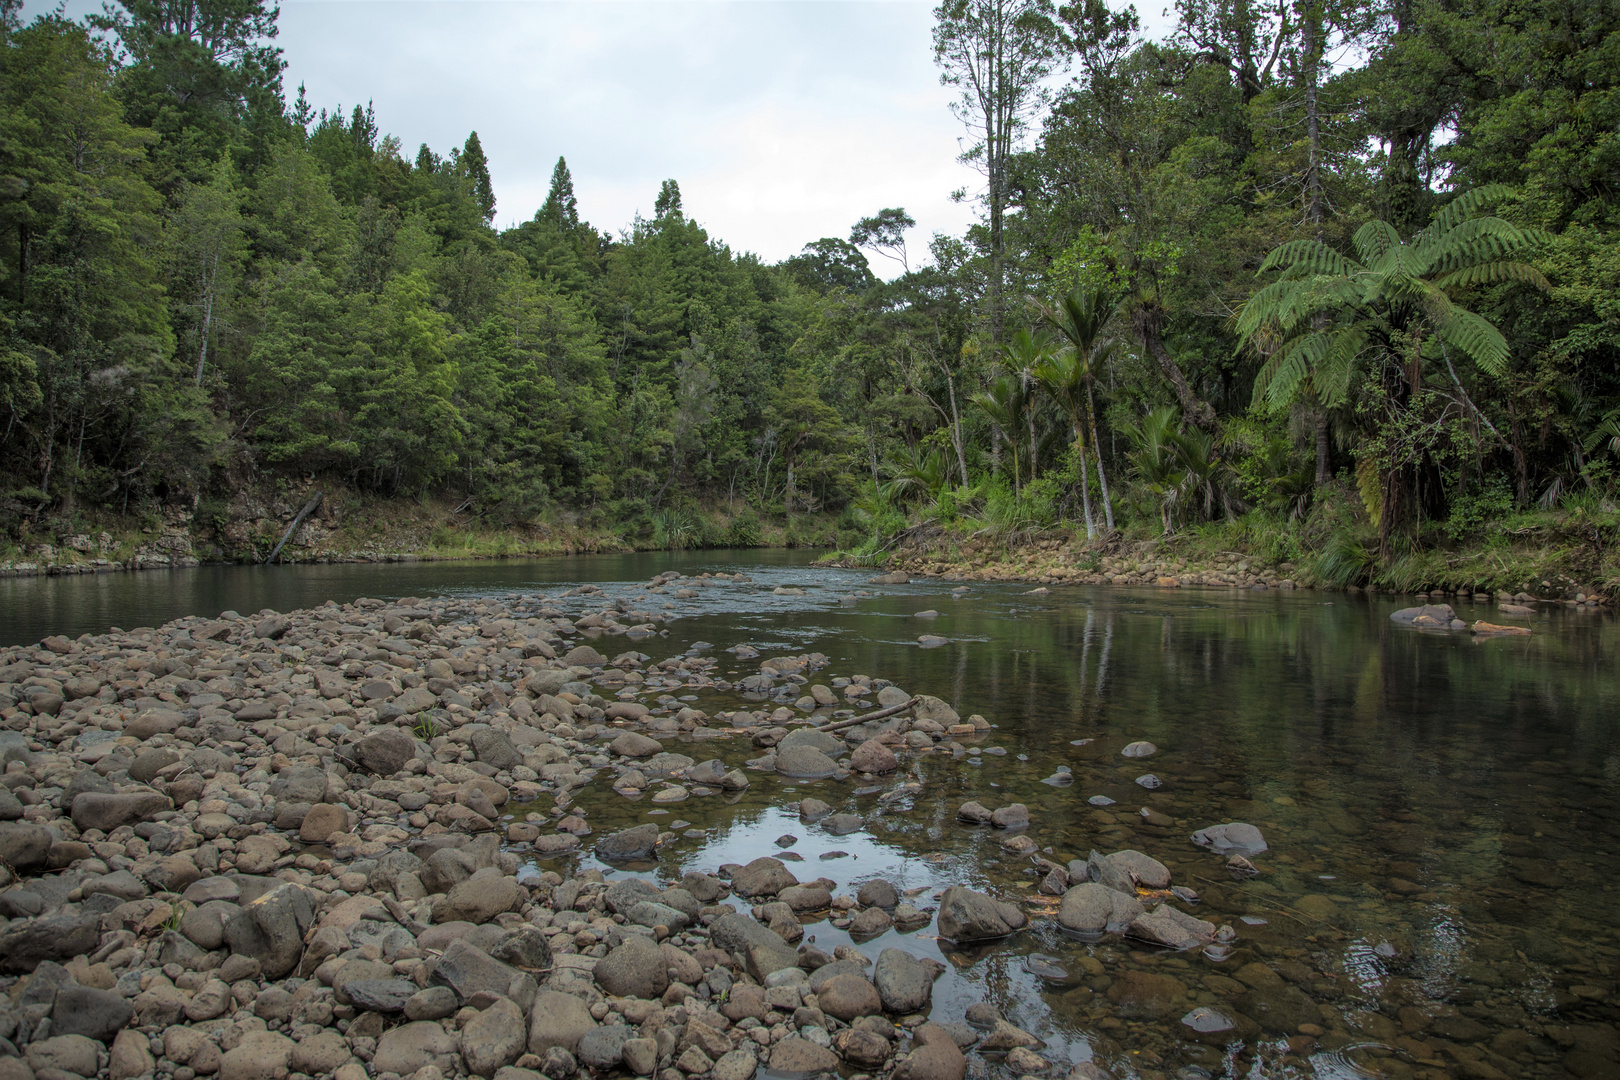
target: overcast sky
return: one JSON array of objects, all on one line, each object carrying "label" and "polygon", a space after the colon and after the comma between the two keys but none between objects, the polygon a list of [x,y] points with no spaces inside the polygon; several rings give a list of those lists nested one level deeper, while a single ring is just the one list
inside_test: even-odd
[{"label": "overcast sky", "polygon": [[846,236],[854,220],[888,206],[903,206],[920,222],[912,246],[922,248],[932,231],[961,232],[972,208],[949,201],[952,189],[977,183],[976,175],[956,162],[961,133],[931,59],[931,4],[783,0],[730,2],[347,2],[284,0],[280,22],[290,99],[301,81],[318,108],[373,100],[380,129],[399,136],[409,156],[424,141],[442,154],[476,129],[490,161],[501,227],[530,218],[544,199],[557,156],[568,158],[582,214],[600,228],[619,230],[639,211],[648,216],[663,178],[679,181],[686,211],[720,240],[775,261],[821,236]]},{"label": "overcast sky", "polygon": [[[677,179],[686,211],[721,241],[776,262],[821,236],[846,237],[854,221],[887,206],[903,206],[918,222],[910,248],[921,253],[933,232],[960,233],[974,217],[974,205],[949,200],[953,189],[981,190],[982,178],[956,161],[964,138],[931,56],[931,0],[512,0],[281,0],[280,26],[289,103],[301,82],[317,109],[373,102],[380,131],[398,136],[408,158],[423,141],[442,155],[476,129],[489,159],[502,227],[530,218],[543,201],[559,154],[569,162],[582,215],[598,227],[618,232],[639,212],[649,216],[662,180]],[[1144,23],[1164,24],[1158,0],[1147,0]],[[69,0],[72,15],[100,9],[98,0]],[[874,270],[890,277],[898,269],[874,255]],[[28,11],[44,10],[55,0],[31,0]]]}]

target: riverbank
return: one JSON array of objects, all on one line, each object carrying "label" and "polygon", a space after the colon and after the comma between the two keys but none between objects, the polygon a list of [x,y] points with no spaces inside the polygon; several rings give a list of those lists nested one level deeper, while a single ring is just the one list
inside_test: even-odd
[{"label": "riverbank", "polygon": [[[603,515],[554,509],[521,524],[510,524],[469,513],[464,505],[438,497],[388,499],[325,485],[280,485],[242,492],[229,500],[200,500],[194,505],[166,506],[160,514],[138,518],[101,513],[81,515],[70,522],[11,522],[11,541],[0,545],[0,577],[86,574],[193,567],[207,563],[257,564],[266,560],[285,536],[288,540],[275,561],[292,564],[373,563],[538,557],[709,547],[832,547],[838,540],[837,519],[826,515],[795,515],[791,520],[763,518],[744,506],[666,511],[626,522],[600,520]],[[318,492],[321,498],[301,519]]]},{"label": "riverbank", "polygon": [[[759,1070],[809,1076],[853,1069],[898,1080],[959,1080],[1004,1059],[1021,1072],[1100,1080],[1109,1074],[1086,1059],[1066,1059],[986,1003],[936,1016],[932,986],[950,968],[907,947],[863,951],[855,944],[935,925],[943,942],[979,948],[1047,920],[1078,934],[1121,934],[1156,947],[1230,949],[1238,933],[1180,910],[1198,899],[1161,862],[1134,851],[1040,863],[1040,890],[1021,901],[954,885],[937,894],[884,880],[801,879],[777,856],[642,879],[615,872],[657,870],[661,855],[705,833],[675,819],[591,835],[585,790],[660,806],[729,798],[759,777],[889,784],[890,804],[922,787],[897,773],[903,761],[933,752],[959,754],[992,730],[987,720],[865,674],[831,677],[821,653],[767,657],[738,645],[726,674],[719,659],[687,653],[657,661],[632,649],[610,659],[591,642],[653,642],[660,634],[659,594],[754,588],[747,574],[665,574],[641,586],[645,611],[590,586],[505,601],[365,601],[286,613],[198,618],[0,652],[0,743],[8,767],[0,801],[0,992],[0,1056],[41,1075],[259,1078],[311,1076],[384,1080],[464,1074],[510,1080],[590,1074],[748,1080]],[[1002,832],[1001,848],[1019,861],[1036,854],[1027,807],[963,804],[959,819]],[[795,797],[801,822],[844,836],[866,824],[814,797]],[[1251,826],[1222,825],[1213,865],[1246,840],[1252,856],[1265,846]],[[732,696],[737,707],[710,713],[668,696],[675,688]],[[853,942],[819,949],[804,929],[823,921]],[[700,762],[665,745],[674,738],[717,755]],[[1324,1046],[1352,1045],[1350,1031],[1318,1027]],[[1048,960],[1045,978],[1073,977]]]},{"label": "riverbank", "polygon": [[929,524],[911,529],[878,559],[830,558],[833,565],[858,566],[965,581],[1024,582],[1041,585],[1202,586],[1255,589],[1302,588],[1409,595],[1464,596],[1484,600],[1539,600],[1598,606],[1612,604],[1620,592],[1620,563],[1589,526],[1582,532],[1557,524],[1526,532],[1514,543],[1481,542],[1412,553],[1383,568],[1375,565],[1361,551],[1355,573],[1347,580],[1332,544],[1320,552],[1279,556],[1275,532],[1260,535],[1240,524],[1208,527],[1169,537],[1116,533],[1089,542],[1079,530],[1057,527],[1005,536],[960,533]]}]

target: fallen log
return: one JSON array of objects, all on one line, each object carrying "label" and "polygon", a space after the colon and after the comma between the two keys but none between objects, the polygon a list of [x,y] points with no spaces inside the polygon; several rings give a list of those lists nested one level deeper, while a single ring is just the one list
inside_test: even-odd
[{"label": "fallen log", "polygon": [[274,561],[308,515],[314,511],[323,499],[322,491],[316,491],[297,514],[279,542],[265,561],[264,565],[268,565]]},{"label": "fallen log", "polygon": [[904,711],[920,703],[921,696],[914,696],[903,703],[856,717],[824,725],[817,726],[815,730],[830,732],[856,726],[866,722],[883,719]]}]

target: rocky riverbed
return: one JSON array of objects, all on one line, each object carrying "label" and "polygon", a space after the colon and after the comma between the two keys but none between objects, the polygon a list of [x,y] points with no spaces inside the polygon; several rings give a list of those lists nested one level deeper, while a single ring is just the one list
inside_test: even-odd
[{"label": "rocky riverbed", "polygon": [[[672,572],[646,583],[646,611],[595,586],[508,601],[362,601],[285,614],[267,611],[45,642],[1,655],[0,923],[0,1077],[208,1077],[236,1080],[572,1076],[578,1073],[745,1080],[755,1074],[892,1073],[900,1080],[960,1080],[969,1069],[1100,1077],[1097,1066],[1041,1057],[1042,1041],[983,1005],[954,1016],[933,1016],[930,987],[945,965],[902,949],[816,948],[803,924],[823,917],[861,942],[898,926],[969,946],[1019,933],[1035,912],[1078,934],[1126,933],[1174,948],[1218,947],[1234,933],[1188,914],[1164,864],[1132,850],[1063,863],[1035,850],[1024,806],[962,806],[960,819],[1007,830],[1006,851],[1031,857],[1041,879],[1038,896],[1025,904],[961,887],[901,890],[879,878],[845,889],[833,878],[802,879],[771,855],[661,881],[649,871],[678,834],[649,823],[600,836],[577,858],[590,829],[575,799],[591,783],[660,806],[749,787],[749,772],[891,783],[900,796],[917,786],[894,774],[910,755],[958,751],[990,730],[986,720],[862,674],[812,682],[823,655],[765,657],[752,675],[727,683],[700,649],[659,660],[632,648],[610,658],[572,636],[656,642],[664,593],[687,600],[702,589],[747,587],[745,574],[682,579]],[[805,824],[848,834],[863,822],[810,797],[796,807]],[[710,715],[663,691],[680,687],[735,694],[740,707]],[[673,753],[659,738],[726,739],[732,761]]]}]

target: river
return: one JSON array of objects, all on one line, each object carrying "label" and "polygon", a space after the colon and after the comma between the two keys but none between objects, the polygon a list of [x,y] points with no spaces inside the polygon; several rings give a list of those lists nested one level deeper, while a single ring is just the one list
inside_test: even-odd
[{"label": "river", "polygon": [[[958,950],[922,932],[891,932],[860,947],[871,957],[890,944],[944,960],[950,969],[935,987],[935,1018],[955,1021],[970,1002],[988,1001],[1048,1044],[1040,1053],[1061,1065],[1093,1060],[1122,1076],[1477,1077],[1620,1076],[1616,997],[1619,904],[1611,868],[1620,849],[1620,685],[1614,620],[1586,609],[1549,608],[1535,617],[1533,637],[1485,640],[1414,630],[1389,621],[1398,599],[1309,592],[1066,588],[1035,596],[1022,586],[866,585],[866,574],[809,567],[802,552],[702,552],[463,564],[229,568],[0,583],[0,636],[8,643],[233,610],[285,609],[356,597],[549,591],[579,581],[638,583],[666,569],[749,571],[757,591],[709,590],[674,605],[667,633],[634,646],[657,660],[707,643],[738,678],[758,668],[718,650],[749,643],[764,655],[821,651],[832,659],[811,681],[863,673],[942,698],[997,725],[989,737],[903,763],[901,779],[922,782],[917,794],[880,804],[884,787],[752,773],[748,791],[660,807],[614,794],[600,778],[578,800],[597,833],[649,821],[682,834],[660,865],[661,878],[784,851],[802,880],[825,874],[847,892],[874,875],[929,892],[960,882],[1011,897],[1034,892],[1030,857],[1005,854],[1000,833],[956,822],[963,801],[1030,806],[1030,836],[1056,861],[1133,847],[1159,859],[1202,898],[1193,913],[1238,931],[1233,947],[1171,954],[1114,937],[1085,941],[1063,935],[1050,920],[986,949]],[[1270,842],[1254,876],[1236,876],[1188,839],[1193,830],[1228,820],[1256,824]],[[862,831],[840,836],[800,822],[792,804],[810,794],[866,820]],[[756,754],[744,736],[673,749],[738,765]],[[1185,1021],[1204,1005],[1240,1026],[1200,1036]],[[849,940],[825,921],[805,928],[824,950]],[[1119,750],[1136,739],[1159,747],[1150,758],[1124,759]],[[1462,618],[1493,617],[1489,608],[1459,603]],[[919,648],[924,632],[950,639],[942,648]],[[737,705],[695,694],[698,708]],[[1062,765],[1074,782],[1048,784]]]}]

